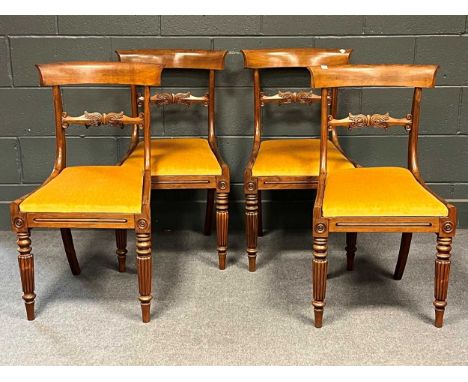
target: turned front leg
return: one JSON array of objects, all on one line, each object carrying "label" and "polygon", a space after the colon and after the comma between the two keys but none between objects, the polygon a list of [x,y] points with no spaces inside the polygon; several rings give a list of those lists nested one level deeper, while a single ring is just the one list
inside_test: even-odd
[{"label": "turned front leg", "polygon": [[327,257],[327,244],[328,238],[318,237],[320,238],[314,238],[313,243],[313,260],[312,269],[313,291],[313,300],[312,304],[314,308],[315,327],[320,328],[322,327],[322,321],[325,302],[327,275],[328,264]]},{"label": "turned front leg", "polygon": [[34,303],[36,295],[34,292],[35,287],[34,282],[34,259],[31,250],[31,245],[30,232],[25,232],[17,233],[18,257],[19,268],[22,285],[23,293],[22,297],[24,301],[28,320],[34,320],[35,316],[34,309]]},{"label": "turned front leg", "polygon": [[434,295],[435,299],[433,304],[435,308],[435,326],[439,328],[443,326],[443,323],[445,308],[447,304],[446,299],[447,299],[450,265],[451,248],[452,238],[448,237],[437,237],[437,251],[435,263],[435,282]]},{"label": "turned front leg", "polygon": [[256,272],[257,241],[258,235],[258,194],[245,194],[246,222],[246,228],[247,248],[247,252],[249,264],[249,272]]},{"label": "turned front leg", "polygon": [[224,271],[226,264],[226,258],[228,238],[228,193],[222,193],[216,192],[216,220],[217,242],[217,248],[219,264],[219,269]]},{"label": "turned front leg", "polygon": [[127,230],[125,229],[117,229],[115,230],[116,240],[116,244],[117,248],[116,252],[118,259],[118,268],[119,272],[125,272],[126,270],[126,265],[127,243]]},{"label": "turned front leg", "polygon": [[151,233],[136,233],[137,268],[138,280],[141,308],[142,310],[142,320],[146,323],[150,321],[150,306],[152,297],[151,293],[152,285],[152,258]]}]

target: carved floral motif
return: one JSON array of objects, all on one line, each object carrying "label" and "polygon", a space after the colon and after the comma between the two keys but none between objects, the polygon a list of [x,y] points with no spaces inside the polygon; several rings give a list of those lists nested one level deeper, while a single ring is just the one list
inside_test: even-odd
[{"label": "carved floral motif", "polygon": [[75,117],[69,115],[65,112],[62,113],[62,128],[68,128],[71,124],[80,125],[84,125],[85,127],[107,125],[118,126],[122,127],[128,124],[136,124],[142,127],[143,121],[143,113],[140,113],[138,117],[130,117],[125,115],[123,111],[121,112],[114,112],[106,113],[92,112],[92,113],[85,111],[83,115]]}]

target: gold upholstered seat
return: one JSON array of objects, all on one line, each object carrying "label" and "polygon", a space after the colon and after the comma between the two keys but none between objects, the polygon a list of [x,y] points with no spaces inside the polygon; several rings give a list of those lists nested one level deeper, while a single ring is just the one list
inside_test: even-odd
[{"label": "gold upholstered seat", "polygon": [[[191,175],[222,175],[222,170],[206,139],[198,138],[165,138],[161,139],[152,139],[151,144],[152,172],[152,176]],[[135,149],[124,162],[122,166],[137,166],[142,168],[143,164],[143,146],[140,142]]]},{"label": "gold upholstered seat", "polygon": [[410,171],[404,168],[392,167],[378,167],[374,168],[356,168],[336,171],[328,174],[323,203],[323,217],[350,216],[404,216],[408,217],[437,216],[447,216],[448,212],[447,207],[421,185],[415,178]]},{"label": "gold upholstered seat", "polygon": [[[319,176],[320,139],[283,139],[281,140],[269,140],[261,142],[258,155],[252,169],[252,176]],[[333,143],[328,142],[328,163],[330,171],[341,169],[355,168],[354,166],[336,147]]]},{"label": "gold upholstered seat", "polygon": [[142,196],[143,168],[124,168],[120,166],[78,166],[65,168],[61,173],[27,197],[20,205],[20,211],[24,212],[79,213],[140,213],[142,206]]}]

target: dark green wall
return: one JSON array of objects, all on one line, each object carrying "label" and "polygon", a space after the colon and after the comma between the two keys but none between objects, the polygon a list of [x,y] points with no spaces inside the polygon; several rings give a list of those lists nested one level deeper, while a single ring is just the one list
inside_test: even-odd
[{"label": "dark green wall", "polygon": [[[232,169],[231,227],[241,227],[243,217],[242,173],[251,148],[252,136],[252,90],[251,73],[243,68],[241,48],[296,47],[321,47],[354,48],[352,63],[435,63],[440,65],[436,89],[424,91],[420,147],[420,159],[423,176],[437,192],[456,203],[460,212],[460,224],[468,228],[468,50],[467,17],[463,16],[130,16],[0,16],[0,23],[0,213],[0,229],[8,228],[8,201],[34,189],[51,171],[54,153],[54,129],[50,89],[40,89],[34,64],[62,60],[116,60],[114,49],[149,48],[181,48],[228,49],[226,70],[217,76],[217,126],[221,150]],[[126,149],[128,131],[108,128],[92,129],[74,128],[69,130],[69,164],[114,164]],[[406,133],[397,127],[387,132],[367,130],[343,134],[343,145],[353,158],[367,165],[393,164],[404,165],[406,158]],[[192,191],[154,193],[154,218],[157,228],[200,228],[202,224],[204,193]],[[265,138],[318,136],[319,106],[269,106],[264,109]],[[270,227],[310,225],[312,191],[279,191],[265,194],[265,226]],[[349,89],[340,98],[340,112],[392,112],[397,115],[409,112],[411,93],[400,89],[391,91]],[[206,108],[169,106],[153,112],[153,134],[163,136],[189,136],[206,134]],[[80,113],[84,110],[109,111],[128,110],[128,90],[116,88],[109,91],[66,88],[64,92],[65,109],[72,113]],[[168,90],[188,89],[196,95],[206,92],[207,75],[196,72],[179,71],[163,74],[163,84]],[[308,87],[308,74],[304,69],[266,72],[262,84],[271,90]],[[171,218],[167,212],[178,207],[177,219]]]}]

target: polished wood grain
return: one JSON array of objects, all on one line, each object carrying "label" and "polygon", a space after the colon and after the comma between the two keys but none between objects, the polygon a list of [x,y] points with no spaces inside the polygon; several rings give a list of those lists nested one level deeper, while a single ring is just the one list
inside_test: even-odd
[{"label": "polished wood grain", "polygon": [[247,251],[249,266],[249,272],[254,272],[256,269],[257,240],[258,234],[258,194],[245,194],[246,224]]},{"label": "polished wood grain", "polygon": [[[418,160],[418,139],[422,93],[422,87],[434,87],[437,65],[348,65],[332,67],[327,69],[314,67],[310,68],[316,86],[322,86],[320,164],[320,173],[316,199],[313,212],[313,237],[327,240],[331,232],[339,232],[353,233],[360,232],[400,232],[402,236],[398,261],[394,275],[394,279],[401,279],[406,263],[413,232],[432,233],[437,235],[437,250],[434,281],[435,285],[435,326],[442,327],[446,304],[450,263],[450,256],[452,239],[455,235],[457,218],[456,208],[431,191],[426,185],[420,174]],[[414,88],[411,110],[411,123],[408,141],[408,168],[418,183],[447,207],[448,216],[406,217],[370,216],[344,216],[329,218],[323,216],[322,209],[327,177],[327,144],[330,127],[329,122],[334,116],[328,115],[328,106],[325,99],[342,87],[348,86],[364,87],[371,86],[392,87],[399,86]],[[319,295],[325,287],[326,280],[321,273],[313,273],[314,296]],[[317,327],[323,324],[321,313],[315,313]],[[362,196],[365,201],[366,195],[364,191]],[[314,245],[314,256],[317,251]]]},{"label": "polished wood grain", "polygon": [[154,86],[158,86],[160,81],[162,66],[156,66],[144,63],[126,63],[98,62],[71,62],[40,64],[36,65],[40,74],[40,82],[41,86],[96,84],[129,85]]},{"label": "polished wood grain", "polygon": [[[23,295],[28,320],[34,320],[34,262],[31,250],[30,229],[35,228],[47,228],[60,229],[65,249],[72,273],[77,275],[81,272],[74,248],[70,228],[103,228],[119,230],[117,255],[124,256],[125,240],[123,233],[127,229],[133,229],[139,234],[149,236],[151,231],[150,198],[151,184],[150,119],[150,94],[149,85],[160,85],[162,66],[150,64],[134,64],[99,62],[74,62],[38,65],[42,86],[52,86],[53,96],[56,140],[56,152],[53,171],[40,187],[44,186],[58,176],[67,165],[65,129],[77,120],[67,120],[67,115],[63,108],[61,85],[71,85],[88,84],[93,86],[105,84],[114,85],[128,84],[134,90],[137,84],[143,86],[146,98],[141,116],[132,107],[132,116],[139,118],[131,121],[135,134],[142,128],[144,137],[144,164],[141,212],[136,214],[122,213],[94,213],[76,212],[70,213],[22,212],[20,206],[26,195],[12,202],[10,206],[12,229],[16,232],[19,252],[18,259],[23,289]],[[142,317],[144,322],[149,322],[149,317],[151,273],[144,271],[139,273],[139,283],[143,292]],[[106,114],[96,113],[100,115],[100,123],[110,123],[115,126],[124,124],[115,122],[114,117],[119,117],[120,113],[110,113]],[[151,246],[140,244],[140,254],[144,263],[150,256]],[[119,261],[119,269],[124,270],[125,262]],[[132,101],[137,100],[132,96]]]},{"label": "polished wood grain", "polygon": [[150,305],[152,298],[151,292],[152,288],[151,282],[152,278],[152,264],[151,233],[136,233],[137,268],[139,289],[140,294],[139,298],[141,305],[143,322],[148,323],[150,320]]},{"label": "polished wood grain", "polygon": [[362,86],[405,87],[432,88],[435,84],[435,76],[438,66],[436,65],[409,65],[382,64],[378,65],[345,65],[329,66],[325,65],[317,66],[310,65],[309,69],[312,75],[311,87],[319,88],[329,87],[329,88]]},{"label": "polished wood grain", "polygon": [[225,56],[227,52],[226,50],[207,50],[185,49],[141,49],[139,50],[117,50],[116,52],[121,62],[135,62],[137,63],[144,62],[163,65],[165,68],[182,69],[222,70],[224,67]]},{"label": "polished wood grain", "polygon": [[331,49],[309,48],[291,48],[287,49],[282,48],[278,49],[269,49],[241,50],[244,56],[245,67],[252,69],[280,68],[295,67],[299,68],[301,67],[306,68],[312,66],[325,64],[330,65],[338,65],[347,64],[352,51],[351,49]]},{"label": "polished wood grain", "polygon": [[34,320],[35,316],[34,308],[36,295],[34,292],[35,288],[34,271],[34,258],[32,252],[31,246],[30,231],[24,232],[17,232],[18,258],[23,294],[22,298],[23,298],[26,310],[28,320]]},{"label": "polished wood grain", "polygon": [[[122,62],[164,64],[164,70],[179,69],[192,69],[208,71],[208,94],[192,95],[191,92],[181,90],[177,93],[159,92],[149,97],[151,104],[155,106],[173,107],[171,105],[198,106],[206,106],[208,110],[208,143],[219,164],[222,173],[218,176],[192,175],[153,176],[151,180],[152,189],[208,189],[204,229],[204,233],[208,235],[211,231],[215,198],[215,193],[220,195],[229,194],[230,188],[230,175],[229,168],[219,152],[215,127],[215,71],[223,69],[225,56],[227,52],[222,50],[162,49],[145,49],[141,50],[121,50],[115,51]],[[220,269],[224,269],[226,261],[227,241],[228,234],[227,227],[228,210],[227,209],[220,213],[218,208],[216,213],[218,258]],[[147,96],[138,96],[137,89],[132,88],[133,117],[137,114],[138,106]],[[139,140],[138,135],[135,131],[132,135],[132,142],[126,157],[134,150]]]},{"label": "polished wood grain", "polygon": [[217,247],[219,263],[219,269],[224,271],[226,264],[226,256],[228,241],[228,223],[229,219],[228,204],[228,193],[218,192],[216,194],[216,217],[217,239]]},{"label": "polished wood grain", "polygon": [[435,263],[435,278],[434,295],[435,299],[433,304],[435,308],[435,326],[439,328],[443,326],[443,321],[445,309],[447,304],[446,299],[447,299],[449,276],[451,261],[450,262],[452,238],[450,237],[441,237],[440,234],[437,238],[437,251]]},{"label": "polished wood grain", "polygon": [[327,252],[328,248],[328,239],[325,237],[314,237],[313,242],[313,255],[312,268],[313,290],[313,297],[312,304],[314,308],[315,326],[318,328],[322,327],[323,314],[325,305],[326,283],[328,268]]}]

